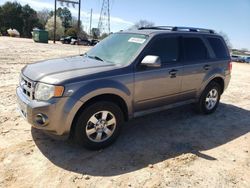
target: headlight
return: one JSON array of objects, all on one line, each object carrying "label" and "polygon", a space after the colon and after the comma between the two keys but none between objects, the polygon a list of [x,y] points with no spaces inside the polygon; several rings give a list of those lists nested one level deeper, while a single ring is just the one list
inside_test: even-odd
[{"label": "headlight", "polygon": [[19,74],[19,81],[18,85],[21,86],[22,80],[23,82],[22,74]]},{"label": "headlight", "polygon": [[37,83],[35,89],[35,99],[40,100],[48,100],[52,98],[53,97],[61,97],[63,95],[64,87],[62,86],[57,86],[41,83]]}]

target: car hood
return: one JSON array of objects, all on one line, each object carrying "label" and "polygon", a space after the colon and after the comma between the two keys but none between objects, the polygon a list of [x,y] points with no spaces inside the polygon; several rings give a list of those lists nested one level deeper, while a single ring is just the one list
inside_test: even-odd
[{"label": "car hood", "polygon": [[118,67],[112,64],[82,56],[73,56],[75,57],[70,57],[57,59],[53,59],[39,62],[27,65],[22,71],[22,74],[28,78],[34,81],[40,81],[45,83],[54,84],[58,84],[66,80],[67,80],[78,77],[97,73],[110,70],[117,68]]}]

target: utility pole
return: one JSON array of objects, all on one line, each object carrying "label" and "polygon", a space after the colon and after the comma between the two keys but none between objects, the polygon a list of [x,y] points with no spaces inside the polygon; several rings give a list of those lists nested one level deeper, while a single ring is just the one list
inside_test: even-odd
[{"label": "utility pole", "polygon": [[78,39],[80,34],[80,30],[81,22],[80,17],[81,13],[80,15],[81,9],[81,0],[55,0],[54,13],[54,34],[53,38],[54,38],[53,40],[55,44],[56,38],[56,22],[57,6],[57,1],[61,2],[62,4],[65,3],[66,3],[68,7],[69,4],[72,4],[74,8],[75,3],[76,4],[78,4]]},{"label": "utility pole", "polygon": [[78,37],[77,35],[79,41],[80,30],[82,29],[80,29],[81,23],[80,19],[81,5],[81,0],[79,0],[79,1],[78,5],[79,4],[78,8],[79,6],[78,13]]},{"label": "utility pole", "polygon": [[91,29],[92,25],[92,9],[91,7],[90,20],[89,33],[90,36],[92,32],[91,31],[92,27]]},{"label": "utility pole", "polygon": [[54,11],[54,31],[53,42],[55,45],[56,37],[56,21],[57,7],[57,0],[55,0]]}]

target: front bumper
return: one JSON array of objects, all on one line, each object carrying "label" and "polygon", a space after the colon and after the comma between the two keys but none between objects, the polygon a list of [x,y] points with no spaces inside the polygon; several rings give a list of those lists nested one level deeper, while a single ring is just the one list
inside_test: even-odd
[{"label": "front bumper", "polygon": [[[22,91],[21,87],[17,87],[16,92],[17,98],[18,108],[21,114],[34,128],[41,129],[45,131],[54,135],[69,135],[67,134],[70,130],[70,126],[66,124],[68,117],[67,113],[65,113],[64,108],[68,98],[67,97],[57,98],[52,99],[48,101],[42,101],[32,100],[27,97]],[[46,122],[43,124],[38,121],[38,116],[40,115],[44,115],[42,116],[46,117]]]}]

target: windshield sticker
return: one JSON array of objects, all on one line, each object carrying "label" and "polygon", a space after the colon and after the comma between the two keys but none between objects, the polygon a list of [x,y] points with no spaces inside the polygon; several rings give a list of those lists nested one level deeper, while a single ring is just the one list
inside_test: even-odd
[{"label": "windshield sticker", "polygon": [[127,41],[130,42],[137,43],[141,44],[145,42],[146,39],[138,38],[132,37]]}]

